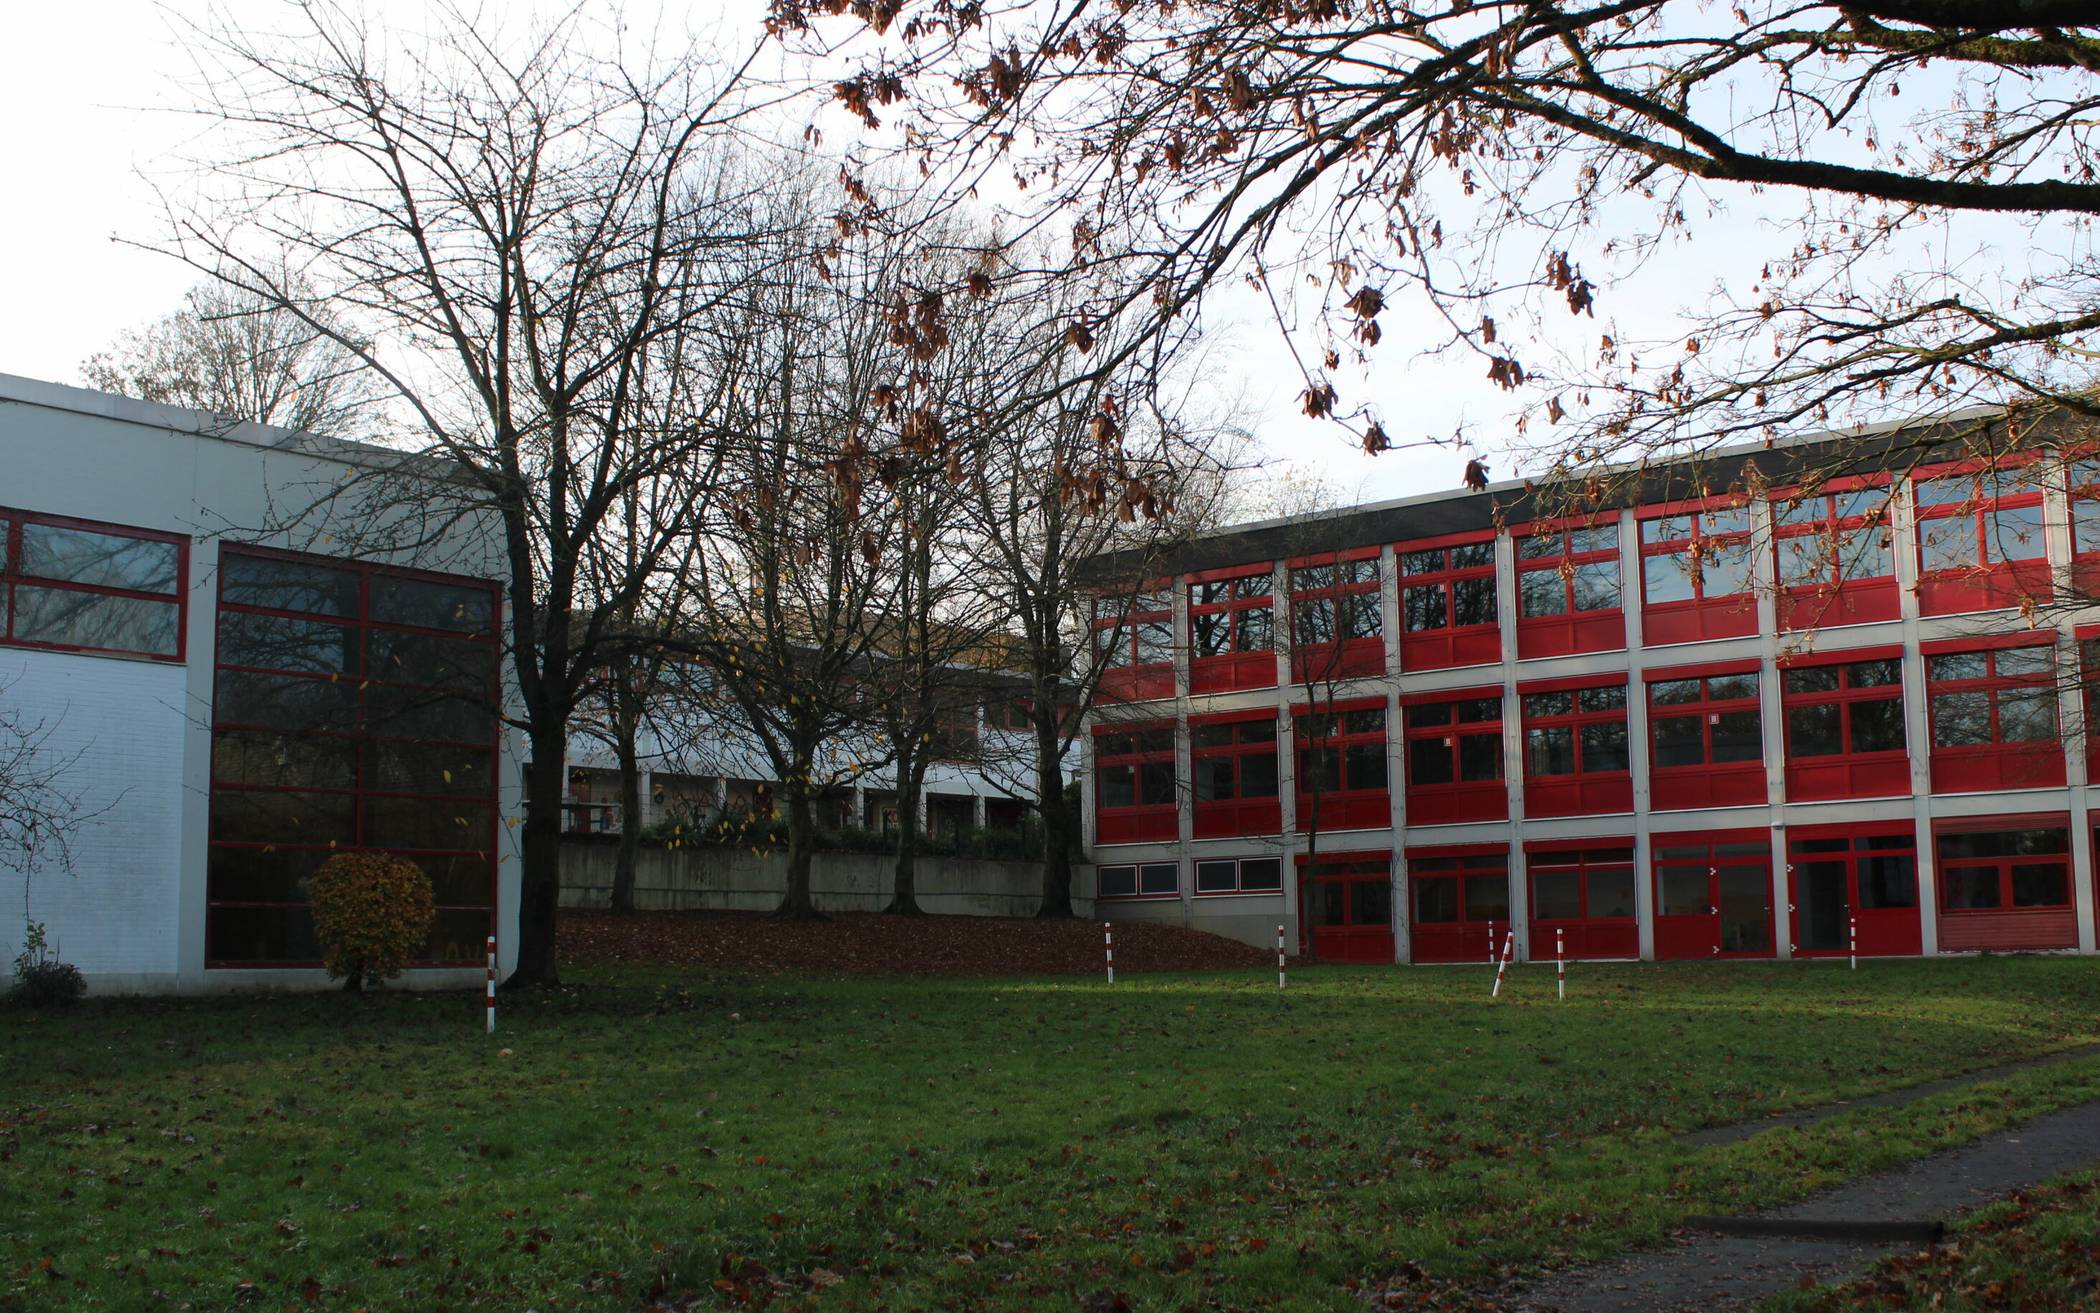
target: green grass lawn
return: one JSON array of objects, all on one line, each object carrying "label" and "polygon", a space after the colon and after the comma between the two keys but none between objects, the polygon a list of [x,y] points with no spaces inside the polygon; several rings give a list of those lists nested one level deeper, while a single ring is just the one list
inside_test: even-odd
[{"label": "green grass lawn", "polygon": [[962,982],[722,980],[639,969],[575,971],[575,989],[506,1003],[499,1038],[483,1037],[479,996],[314,996],[91,1004],[65,1014],[0,1013],[0,1309],[640,1309],[657,1290],[705,1304],[852,1309],[1363,1309],[1365,1294],[1445,1302],[1532,1267],[1601,1255],[1661,1234],[1687,1213],[1725,1211],[1787,1198],[2100,1092],[2100,1060],[2082,1059],[1894,1110],[1868,1110],[1720,1148],[1688,1149],[1674,1133],[2100,1040],[2100,961],[2004,958],[1869,965],[1579,966],[1562,1004],[1547,968],[1521,967],[1493,1003],[1486,968],[1300,970],[1283,998],[1256,974]]}]

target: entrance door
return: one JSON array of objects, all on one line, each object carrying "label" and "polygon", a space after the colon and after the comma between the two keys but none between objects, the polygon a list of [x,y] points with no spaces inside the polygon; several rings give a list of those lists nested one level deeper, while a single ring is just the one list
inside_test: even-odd
[{"label": "entrance door", "polygon": [[1769,838],[1763,830],[1692,836],[1657,837],[1654,863],[1656,902],[1656,956],[1661,959],[1695,959],[1703,957],[1771,957],[1774,951]]},{"label": "entrance door", "polygon": [[1387,858],[1322,860],[1301,873],[1301,915],[1305,933],[1304,952],[1322,962],[1392,964],[1396,948],[1392,928],[1392,882]]},{"label": "entrance door", "polygon": [[1917,891],[1915,842],[1910,824],[1832,827],[1796,833],[1789,845],[1790,894],[1794,953],[1804,956],[1835,956],[1850,953],[1855,926],[1859,954],[1868,956],[1917,955],[1922,947]]}]

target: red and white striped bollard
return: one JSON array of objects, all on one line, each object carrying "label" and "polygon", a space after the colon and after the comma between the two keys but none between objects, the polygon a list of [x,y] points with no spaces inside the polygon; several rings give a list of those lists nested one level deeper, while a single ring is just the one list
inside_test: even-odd
[{"label": "red and white striped bollard", "polygon": [[1850,962],[1850,969],[1857,970],[1857,925],[1856,916],[1848,916],[1848,946]]},{"label": "red and white striped bollard", "polygon": [[486,1033],[493,1035],[496,1027],[496,975],[497,971],[496,940],[495,935],[488,935],[486,941],[487,973],[485,995]]},{"label": "red and white striped bollard", "polygon": [[1286,967],[1285,926],[1279,923],[1277,938],[1277,966],[1279,991],[1283,991],[1286,986]]},{"label": "red and white striped bollard", "polygon": [[1562,929],[1556,928],[1555,935],[1556,968],[1557,972],[1557,998],[1565,1000],[1565,982],[1566,978],[1563,933]]},{"label": "red and white striped bollard", "polygon": [[1495,932],[1495,923],[1491,918],[1487,923],[1488,954],[1486,959],[1491,965],[1496,961],[1497,953],[1497,942]]},{"label": "red and white striped bollard", "polygon": [[1112,924],[1104,921],[1104,945],[1107,975],[1107,983],[1113,985],[1115,977],[1113,954]]},{"label": "red and white striped bollard", "polygon": [[1499,996],[1499,992],[1506,970],[1512,959],[1513,953],[1513,927],[1506,932],[1501,956],[1498,962],[1494,983],[1491,992],[1491,998]]}]

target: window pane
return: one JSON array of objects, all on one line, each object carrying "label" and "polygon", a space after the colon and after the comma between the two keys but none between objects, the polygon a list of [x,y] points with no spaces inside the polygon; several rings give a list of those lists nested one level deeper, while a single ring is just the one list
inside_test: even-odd
[{"label": "window pane", "polygon": [[486,849],[490,841],[490,808],[458,800],[370,797],[364,801],[364,844],[392,848],[478,851]]},{"label": "window pane", "polygon": [[1652,723],[1654,746],[1654,764],[1659,768],[1698,766],[1706,763],[1701,718],[1697,716],[1656,717]]},{"label": "window pane", "polygon": [[1624,684],[1614,684],[1579,690],[1576,697],[1577,709],[1583,712],[1593,712],[1624,709],[1626,705],[1627,689]]},{"label": "window pane", "polygon": [[1332,642],[1334,638],[1334,600],[1322,598],[1297,602],[1294,607],[1296,622],[1296,640],[1302,647]]},{"label": "window pane", "polygon": [[1777,569],[1778,581],[1784,586],[1795,587],[1832,583],[1835,570],[1829,538],[1823,534],[1811,533],[1780,538],[1777,549],[1778,563]]},{"label": "window pane", "polygon": [[221,596],[228,604],[341,616],[354,616],[358,608],[358,579],[355,573],[314,564],[229,552],[221,556]]},{"label": "window pane", "polygon": [[1414,912],[1413,921],[1417,924],[1448,924],[1458,922],[1458,891],[1456,878],[1417,879],[1412,880]]},{"label": "window pane", "polygon": [[483,749],[384,741],[374,741],[367,746],[365,788],[380,792],[475,796],[485,796],[491,786],[491,753]]},{"label": "window pane", "polygon": [[1837,755],[1844,753],[1841,708],[1834,704],[1789,707],[1786,711],[1787,752],[1793,758],[1810,758]]},{"label": "window pane", "polygon": [[1243,600],[1272,597],[1273,593],[1273,577],[1267,573],[1241,577],[1232,581],[1232,590],[1235,597]]},{"label": "window pane", "polygon": [[1525,572],[1519,575],[1520,593],[1520,615],[1527,617],[1539,617],[1561,615],[1567,612],[1567,583],[1557,569],[1539,569]]},{"label": "window pane", "polygon": [[1199,758],[1194,763],[1194,797],[1197,802],[1228,800],[1234,798],[1234,763],[1231,758]]},{"label": "window pane", "polygon": [[1304,793],[1319,791],[1330,792],[1338,790],[1341,786],[1339,750],[1322,747],[1303,749],[1299,755],[1297,788]]},{"label": "window pane", "polygon": [[489,705],[440,692],[374,683],[366,688],[366,718],[369,731],[380,736],[429,739],[468,743],[485,743],[495,734],[494,718]]},{"label": "window pane", "polygon": [[1501,779],[1502,747],[1500,736],[1487,734],[1467,734],[1459,737],[1459,772],[1462,779],[1468,782],[1485,782]]},{"label": "window pane", "polygon": [[2002,508],[1986,513],[1983,518],[1984,548],[1986,559],[1997,562],[2041,559],[2045,555],[2041,506],[2029,506],[2014,508]]},{"label": "window pane", "polygon": [[1243,754],[1238,758],[1240,797],[1245,798],[1275,797],[1278,789],[1276,756],[1272,750]]},{"label": "window pane", "polygon": [[1718,764],[1761,760],[1763,754],[1759,714],[1755,709],[1719,713],[1713,720],[1711,737],[1713,761]]},{"label": "window pane", "polygon": [[1132,807],[1137,802],[1135,769],[1128,765],[1109,765],[1097,768],[1099,806],[1106,808]]},{"label": "window pane", "polygon": [[1193,653],[1197,657],[1211,657],[1228,653],[1232,623],[1229,613],[1193,613],[1190,617]]},{"label": "window pane", "polygon": [[1625,771],[1629,769],[1626,726],[1622,723],[1587,724],[1581,727],[1580,736],[1582,755],[1582,766],[1584,773],[1599,773]]},{"label": "window pane", "polygon": [[1750,512],[1746,506],[1711,509],[1703,513],[1703,532],[1707,537],[1749,533],[1751,526]]},{"label": "window pane", "polygon": [[1977,523],[1970,515],[1960,514],[1954,516],[1923,521],[1920,528],[1921,556],[1921,569],[1928,573],[1975,568],[1979,564]]},{"label": "window pane", "polygon": [[1351,789],[1383,789],[1387,787],[1387,758],[1384,744],[1352,744],[1347,750],[1347,787]]},{"label": "window pane", "polygon": [[1174,802],[1174,787],[1175,773],[1173,762],[1146,761],[1138,767],[1139,803],[1147,805],[1168,804]]},{"label": "window pane", "polygon": [[1898,697],[1876,697],[1872,702],[1853,702],[1852,707],[1852,752],[1903,752],[1903,701]]},{"label": "window pane", "polygon": [[1482,626],[1496,624],[1498,617],[1495,583],[1493,577],[1476,577],[1455,580],[1452,585],[1453,623],[1458,626]]},{"label": "window pane", "polygon": [[1335,582],[1335,571],[1333,565],[1319,565],[1299,568],[1290,573],[1291,588],[1295,591],[1304,592],[1333,586]]},{"label": "window pane", "polygon": [[1885,578],[1893,575],[1894,571],[1889,532],[1885,526],[1844,531],[1837,541],[1837,560],[1841,581]]},{"label": "window pane", "polygon": [[1658,884],[1658,915],[1711,915],[1711,907],[1708,871],[1705,867],[1670,866],[1662,868]]},{"label": "window pane", "polygon": [[1914,856],[1902,855],[1865,857],[1860,860],[1858,870],[1860,906],[1864,909],[1909,908],[1916,906],[1916,864]]},{"label": "window pane", "polygon": [[1345,636],[1349,638],[1375,638],[1382,635],[1382,614],[1378,593],[1374,592],[1353,594],[1341,600],[1345,603],[1346,629]]},{"label": "window pane", "polygon": [[1466,919],[1470,921],[1496,920],[1505,922],[1509,920],[1508,878],[1505,871],[1490,875],[1464,876],[1464,908]]},{"label": "window pane", "polygon": [[1447,609],[1445,588],[1441,583],[1403,588],[1403,627],[1408,632],[1420,632],[1441,629],[1447,627]]},{"label": "window pane", "polygon": [[1259,890],[1268,891],[1281,890],[1281,865],[1279,860],[1274,858],[1243,860],[1240,865],[1241,889],[1249,891]]},{"label": "window pane", "polygon": [[1708,697],[1717,701],[1752,699],[1757,697],[1757,673],[1753,671],[1733,674],[1711,676],[1708,680]]},{"label": "window pane", "polygon": [[1541,728],[1526,731],[1526,774],[1534,777],[1555,776],[1573,774],[1575,769],[1573,729],[1567,727]]},{"label": "window pane", "polygon": [[23,574],[50,580],[165,594],[177,592],[180,551],[178,544],[26,522],[20,532],[20,569]]},{"label": "window pane", "polygon": [[1407,745],[1408,781],[1415,785],[1441,785],[1455,782],[1455,753],[1448,736],[1444,738],[1412,738]]},{"label": "window pane", "polygon": [[1173,660],[1173,629],[1171,620],[1154,620],[1140,623],[1137,627],[1137,641],[1135,653],[1135,663],[1139,665],[1168,664]]},{"label": "window pane", "polygon": [[1941,693],[1931,700],[1931,716],[1934,747],[1981,745],[1991,743],[1989,694],[1979,691]]},{"label": "window pane", "polygon": [[1454,703],[1419,703],[1402,707],[1403,724],[1410,729],[1447,726],[1452,723],[1455,707]]},{"label": "window pane", "polygon": [[2053,647],[2045,644],[2024,647],[2001,649],[1996,654],[1996,669],[1999,676],[2006,678],[2038,678],[2050,676],[2053,672]]},{"label": "window pane", "polygon": [[1541,919],[1552,920],[1575,919],[1581,917],[1581,876],[1576,871],[1535,871],[1532,878],[1535,915]]},{"label": "window pane", "polygon": [[1782,671],[1782,690],[1788,694],[1800,694],[1838,691],[1840,684],[1840,668],[1835,666],[1812,666],[1786,669]]},{"label": "window pane", "polygon": [[222,664],[318,674],[355,675],[360,671],[358,628],[313,620],[241,612],[225,611],[219,617],[217,660]]},{"label": "window pane", "polygon": [[1928,656],[1927,661],[1928,680],[1932,682],[1946,682],[1983,679],[1989,677],[1988,655],[1979,651]]},{"label": "window pane", "polygon": [[1178,865],[1171,863],[1148,863],[1140,866],[1140,894],[1171,894],[1179,891],[1179,876]]},{"label": "window pane", "polygon": [[1553,558],[1564,554],[1563,537],[1555,532],[1524,537],[1515,541],[1518,558],[1528,560]]},{"label": "window pane", "polygon": [[1236,892],[1238,888],[1238,864],[1234,861],[1198,861],[1195,870],[1195,892],[1202,893]]},{"label": "window pane", "polygon": [[1494,565],[1494,544],[1490,542],[1479,542],[1453,547],[1451,551],[1451,564],[1454,569],[1483,568]]},{"label": "window pane", "polygon": [[1568,692],[1553,692],[1549,693],[1529,694],[1523,696],[1523,711],[1525,716],[1533,718],[1568,714],[1573,710],[1573,695]]},{"label": "window pane", "polygon": [[1349,883],[1351,923],[1357,925],[1390,925],[1392,917],[1392,888],[1389,880],[1375,880],[1353,881]]},{"label": "window pane", "polygon": [[1848,681],[1855,688],[1901,685],[1900,662],[1894,659],[1853,663],[1845,668]]},{"label": "window pane", "polygon": [[1237,611],[1236,646],[1240,652],[1264,652],[1273,650],[1273,610],[1269,605]]},{"label": "window pane", "polygon": [[1999,907],[2001,894],[2000,881],[1996,868],[1955,867],[1944,871],[1946,906],[1956,909],[1984,909]]},{"label": "window pane", "polygon": [[1445,552],[1441,549],[1399,553],[1399,571],[1404,575],[1418,575],[1439,572],[1445,567]]},{"label": "window pane", "polygon": [[371,581],[371,618],[383,622],[477,633],[489,633],[493,622],[490,590],[377,574]]},{"label": "window pane", "polygon": [[1665,554],[1647,556],[1643,561],[1644,599],[1649,605],[1690,601],[1695,595],[1691,571],[1692,561],[1690,551],[1676,551]]},{"label": "window pane", "polygon": [[1640,521],[1643,542],[1651,544],[1672,541],[1689,541],[1692,537],[1694,516],[1669,516]]},{"label": "window pane", "polygon": [[1230,746],[1234,740],[1234,728],[1231,724],[1195,724],[1191,728],[1191,747],[1198,749]]},{"label": "window pane", "polygon": [[348,731],[356,726],[356,685],[353,681],[310,678],[220,670],[217,675],[213,719],[220,724],[254,725],[286,730],[322,729]]},{"label": "window pane", "polygon": [[1385,713],[1383,707],[1353,710],[1343,714],[1343,732],[1351,735],[1371,733],[1383,734],[1385,727]]},{"label": "window pane", "polygon": [[1500,722],[1500,697],[1487,698],[1468,699],[1459,703],[1457,719],[1462,724],[1482,724]]},{"label": "window pane", "polygon": [[213,779],[226,783],[299,788],[346,789],[356,787],[356,746],[347,739],[221,730],[214,734]]},{"label": "window pane", "polygon": [[210,833],[212,840],[286,845],[349,846],[355,842],[354,799],[350,794],[308,793],[215,789],[211,802]]},{"label": "window pane", "polygon": [[2075,552],[2080,555],[2100,553],[2100,502],[2083,497],[2073,497],[2070,508]]},{"label": "window pane", "polygon": [[2068,872],[2063,863],[2016,863],[2012,868],[2012,902],[2015,907],[2059,907],[2069,905]]},{"label": "window pane", "polygon": [[1631,918],[1635,916],[1635,882],[1633,868],[1627,866],[1602,869],[1591,868],[1588,877],[1588,915],[1592,918]]},{"label": "window pane", "polygon": [[1577,555],[1586,553],[1615,551],[1617,546],[1617,524],[1607,524],[1589,528],[1570,530],[1567,536],[1570,555]]},{"label": "window pane", "polygon": [[35,587],[24,584],[14,588],[13,637],[23,641],[167,656],[174,656],[179,648],[180,604],[61,589]]},{"label": "window pane", "polygon": [[1221,581],[1210,581],[1193,584],[1190,590],[1190,601],[1192,606],[1204,606],[1213,605],[1225,601],[1229,595],[1228,585]]},{"label": "window pane", "polygon": [[1699,702],[1701,695],[1701,681],[1694,679],[1657,681],[1650,684],[1650,702],[1654,706],[1679,705]]},{"label": "window pane", "polygon": [[1578,564],[1573,571],[1574,606],[1577,611],[1590,611],[1616,609],[1620,606],[1619,568],[1615,560]]},{"label": "window pane", "polygon": [[1999,695],[1999,737],[2002,742],[2048,742],[2058,739],[2057,704],[2054,689],[2043,688],[2030,690],[2007,690]]},{"label": "window pane", "polygon": [[1137,888],[1136,866],[1128,865],[1098,867],[1097,873],[1097,894],[1102,897],[1118,897],[1135,895]]},{"label": "window pane", "polygon": [[1378,561],[1374,558],[1360,558],[1344,563],[1341,568],[1345,581],[1353,583],[1362,583],[1378,581],[1379,576]]}]

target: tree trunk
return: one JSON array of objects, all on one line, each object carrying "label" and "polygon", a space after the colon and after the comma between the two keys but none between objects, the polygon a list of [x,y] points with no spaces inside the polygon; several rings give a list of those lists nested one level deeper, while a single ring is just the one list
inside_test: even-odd
[{"label": "tree trunk", "polygon": [[616,711],[616,752],[620,777],[620,828],[611,895],[611,909],[617,912],[634,911],[634,890],[641,840],[641,793],[637,746],[638,716],[631,715],[631,701],[623,670],[616,676],[621,682]]},{"label": "tree trunk", "polygon": [[893,898],[885,910],[889,914],[914,916],[924,914],[916,899],[916,863],[922,819],[920,815],[920,796],[925,770],[923,759],[907,747],[900,749],[897,765],[899,832]]},{"label": "tree trunk", "polygon": [[788,841],[786,893],[775,915],[792,920],[823,920],[814,905],[810,888],[810,875],[814,844],[814,838],[810,800],[805,789],[790,783],[787,787]]},{"label": "tree trunk", "polygon": [[1073,836],[1077,827],[1070,800],[1066,797],[1060,764],[1061,733],[1054,708],[1048,714],[1038,710],[1036,732],[1036,784],[1043,825],[1043,896],[1037,915],[1042,918],[1069,918],[1075,915],[1071,897]]},{"label": "tree trunk", "polygon": [[522,859],[518,913],[517,957],[515,970],[505,983],[510,986],[554,986],[560,984],[555,940],[560,878],[561,825],[566,775],[566,716],[534,716],[533,724],[553,726],[533,734],[526,790],[526,812],[522,830]]}]

